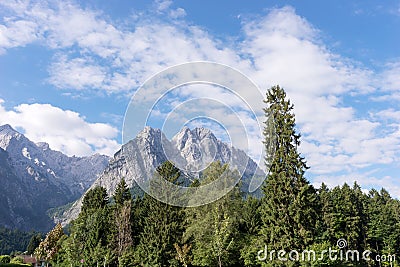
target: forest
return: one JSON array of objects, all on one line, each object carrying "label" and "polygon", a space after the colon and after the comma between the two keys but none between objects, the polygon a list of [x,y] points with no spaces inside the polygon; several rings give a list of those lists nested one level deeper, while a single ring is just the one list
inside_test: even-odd
[{"label": "forest", "polygon": [[[160,202],[146,194],[142,196],[132,195],[124,179],[121,180],[110,200],[104,188],[98,186],[85,194],[80,215],[64,230],[59,223],[47,235],[35,250],[35,255],[54,266],[281,266],[399,266],[396,260],[400,247],[400,201],[394,198],[384,189],[365,191],[356,183],[328,188],[324,183],[317,189],[304,177],[308,167],[306,161],[298,151],[301,137],[296,128],[293,106],[282,87],[275,86],[267,91],[265,102],[265,138],[266,160],[270,171],[262,187],[262,197],[258,198],[242,193],[239,184],[217,201],[198,207],[176,207]],[[196,187],[212,182],[222,174],[237,175],[228,165],[214,162],[204,171],[202,180],[195,180],[191,186]],[[157,174],[171,183],[179,183],[180,170],[168,161],[157,168]],[[268,126],[272,123],[275,129],[273,139]],[[275,153],[269,153],[272,146]]]}]

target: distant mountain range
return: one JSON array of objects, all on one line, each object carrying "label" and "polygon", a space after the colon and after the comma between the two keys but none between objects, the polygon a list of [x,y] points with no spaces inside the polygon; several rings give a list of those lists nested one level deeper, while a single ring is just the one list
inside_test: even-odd
[{"label": "distant mountain range", "polygon": [[87,157],[71,157],[50,149],[47,143],[34,143],[8,125],[2,125],[0,131],[0,225],[12,228],[17,228],[25,230],[48,230],[53,224],[52,220],[45,214],[49,209],[61,206],[80,198],[98,177],[108,164],[110,158],[106,156],[97,154]]},{"label": "distant mountain range", "polygon": [[[84,194],[89,189],[99,185],[105,187],[110,196],[114,193],[116,186],[123,177],[130,187],[137,187],[135,180],[153,176],[155,168],[167,160],[171,160],[182,170],[184,182],[188,185],[212,161],[220,161],[224,163],[230,163],[230,167],[243,170],[243,188],[245,192],[250,178],[254,176],[265,176],[264,172],[244,152],[218,140],[210,130],[203,128],[190,129],[185,127],[170,140],[158,129],[146,127],[132,140],[123,146],[112,158],[97,154],[87,157],[71,157],[50,149],[47,143],[34,143],[8,125],[0,126],[0,226],[25,230],[39,230],[46,231],[56,222],[61,222],[65,225],[77,216],[80,211]],[[54,218],[49,218],[49,209],[57,210],[50,215]],[[130,164],[128,169],[126,156],[128,155]]]},{"label": "distant mountain range", "polygon": [[[266,175],[251,158],[243,151],[230,146],[218,140],[215,136],[209,129],[201,128],[190,129],[185,127],[170,140],[163,134],[161,130],[149,127],[145,127],[135,138],[123,146],[114,156],[104,171],[93,184],[91,188],[98,186],[106,188],[108,194],[112,196],[121,178],[124,178],[130,187],[137,186],[135,180],[151,177],[154,173],[155,168],[167,160],[173,161],[177,167],[181,169],[188,185],[192,179],[198,176],[197,170],[201,170],[213,161],[219,161],[223,163],[230,163],[230,167],[234,169],[244,170],[243,177],[243,188],[245,191],[248,186],[249,180],[253,175],[260,176]],[[55,219],[56,222],[67,223],[78,216],[81,208],[83,196],[72,207]],[[126,153],[129,153],[130,165],[127,165]]]}]

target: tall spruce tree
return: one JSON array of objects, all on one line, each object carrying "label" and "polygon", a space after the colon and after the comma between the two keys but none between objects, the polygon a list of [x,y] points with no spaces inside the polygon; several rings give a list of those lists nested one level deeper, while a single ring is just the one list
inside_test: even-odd
[{"label": "tall spruce tree", "polygon": [[[113,233],[114,228],[112,226],[113,214],[109,205],[107,192],[104,187],[97,186],[87,192],[83,200],[82,210],[77,219],[71,222],[70,229],[70,236],[63,243],[62,251],[64,252],[64,264],[68,266],[98,266],[102,264],[111,262],[114,258],[112,251],[113,247],[112,243],[115,233]],[[58,263],[57,266],[64,266]]]},{"label": "tall spruce tree", "polygon": [[[315,189],[309,183],[304,176],[307,166],[305,160],[298,151],[298,147],[300,144],[300,134],[296,133],[295,124],[295,116],[293,112],[293,106],[290,101],[286,97],[285,91],[280,86],[275,86],[267,91],[265,103],[268,105],[264,110],[267,119],[264,132],[267,152],[266,160],[268,161],[269,173],[263,188],[264,195],[260,209],[262,224],[260,233],[269,249],[273,249],[278,250],[283,249],[287,251],[298,249],[304,249],[313,241],[316,222],[318,215],[317,207],[318,207],[317,195]],[[271,148],[271,144],[275,149],[274,156],[268,153]],[[272,265],[277,266],[282,263],[277,262]],[[274,131],[271,131],[271,123],[274,127]]]},{"label": "tall spruce tree", "polygon": [[117,206],[121,206],[127,201],[131,201],[132,196],[130,192],[129,188],[124,178],[122,178],[114,192],[114,200]]},{"label": "tall spruce tree", "polygon": [[133,245],[132,234],[132,222],[131,218],[132,212],[132,199],[131,194],[127,185],[124,178],[122,178],[115,191],[114,196],[115,203],[116,205],[114,209],[114,221],[116,229],[115,230],[115,241],[117,248],[117,255],[120,256],[125,252]]},{"label": "tall spruce tree", "polygon": [[[181,238],[183,230],[184,213],[182,208],[173,206],[159,201],[146,194],[141,205],[143,211],[143,215],[141,224],[142,230],[138,247],[138,257],[137,261],[140,266],[175,266],[179,263],[176,257],[176,250],[174,246]],[[158,167],[156,175],[169,182],[177,184],[180,176],[180,170],[174,166],[171,162],[167,161]],[[157,179],[153,179],[150,183],[150,190],[154,190],[158,194],[166,194],[173,199],[175,192],[165,191],[162,185],[158,184]]]}]

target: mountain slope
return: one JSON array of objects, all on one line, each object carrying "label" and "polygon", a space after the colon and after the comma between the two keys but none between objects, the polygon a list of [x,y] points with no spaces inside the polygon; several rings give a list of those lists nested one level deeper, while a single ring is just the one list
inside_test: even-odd
[{"label": "mountain slope", "polygon": [[9,125],[0,126],[0,147],[1,151],[0,164],[0,182],[2,182],[2,199],[0,207],[0,225],[28,230],[34,229],[39,230],[47,230],[52,224],[51,220],[46,216],[46,211],[51,208],[60,206],[77,199],[82,195],[104,169],[110,159],[106,156],[96,155],[89,157],[68,157],[60,152],[51,150],[46,143],[35,144],[22,134],[16,131]]},{"label": "mountain slope", "polygon": [[33,229],[39,226],[44,225],[48,226],[52,224],[48,217],[46,221],[36,213],[31,201],[31,193],[28,187],[21,182],[15,174],[13,169],[9,164],[9,158],[7,152],[0,148],[0,185],[1,183],[0,192],[0,225],[10,228],[16,228],[27,223],[31,224]]},{"label": "mountain slope", "polygon": [[[110,196],[114,193],[115,189],[121,178],[125,178],[127,183],[131,188],[135,186],[135,180],[142,180],[153,175],[156,167],[160,165],[167,160],[173,161],[175,165],[183,171],[187,184],[189,184],[191,179],[198,177],[200,172],[211,162],[219,160],[223,163],[230,163],[230,168],[244,170],[244,189],[248,184],[248,179],[254,174],[258,176],[265,176],[264,172],[258,168],[257,164],[247,156],[245,152],[229,146],[217,139],[210,130],[202,128],[196,128],[192,130],[185,127],[170,140],[158,129],[154,129],[150,127],[146,127],[135,138],[123,146],[121,150],[116,153],[100,177],[95,181],[91,187],[100,186],[106,188],[107,192]],[[76,203],[59,218],[56,218],[56,222],[61,222],[65,225],[71,220],[77,217],[81,208],[83,196]],[[129,168],[126,160],[129,160]]]}]

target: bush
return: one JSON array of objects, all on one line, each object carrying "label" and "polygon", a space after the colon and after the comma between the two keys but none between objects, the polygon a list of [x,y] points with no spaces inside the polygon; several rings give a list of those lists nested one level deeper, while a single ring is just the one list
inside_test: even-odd
[{"label": "bush", "polygon": [[10,263],[18,264],[22,264],[23,263],[23,259],[20,257],[13,257],[15,258],[11,259]]},{"label": "bush", "polygon": [[8,255],[1,255],[0,258],[0,263],[10,263],[11,257]]}]

